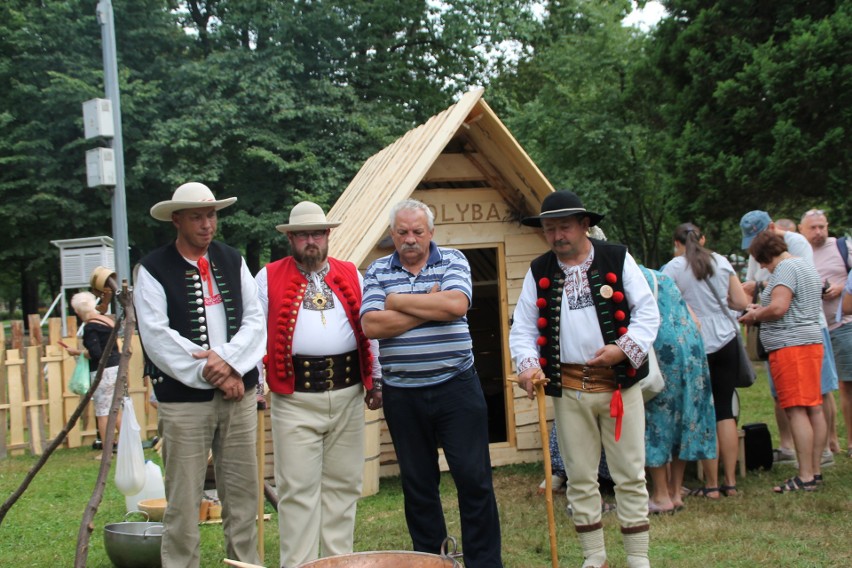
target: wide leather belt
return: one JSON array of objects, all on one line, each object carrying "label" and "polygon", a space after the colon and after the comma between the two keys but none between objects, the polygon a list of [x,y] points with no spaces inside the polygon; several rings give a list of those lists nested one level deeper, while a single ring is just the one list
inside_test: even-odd
[{"label": "wide leather belt", "polygon": [[588,392],[611,392],[617,390],[617,384],[615,378],[615,370],[610,367],[593,367],[575,364],[561,364],[561,375],[562,389],[566,388]]},{"label": "wide leather belt", "polygon": [[347,353],[323,357],[313,356],[293,356],[295,379],[294,389],[298,392],[323,392],[331,390],[338,390],[361,384],[359,358],[357,349]]}]

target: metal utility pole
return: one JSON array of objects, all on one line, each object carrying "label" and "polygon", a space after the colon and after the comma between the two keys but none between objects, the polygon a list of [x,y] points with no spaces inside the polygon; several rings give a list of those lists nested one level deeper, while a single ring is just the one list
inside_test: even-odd
[{"label": "metal utility pole", "polygon": [[125,190],[125,176],[118,72],[112,0],[100,0],[97,6],[98,21],[101,26],[105,90],[106,98],[112,102],[114,129],[114,136],[111,141],[111,146],[114,152],[116,175],[116,182],[112,197],[112,227],[117,274],[119,284],[123,280],[131,281],[131,274],[129,262],[129,247]]}]

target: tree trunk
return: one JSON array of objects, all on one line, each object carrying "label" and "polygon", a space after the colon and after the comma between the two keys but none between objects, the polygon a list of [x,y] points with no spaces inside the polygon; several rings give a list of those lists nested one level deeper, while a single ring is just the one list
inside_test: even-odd
[{"label": "tree trunk", "polygon": [[[21,264],[21,289],[22,315],[34,314],[38,313],[39,296],[38,293],[39,281],[36,274],[29,270],[25,263]],[[28,325],[29,322],[25,319],[25,325]]]},{"label": "tree trunk", "polygon": [[255,239],[251,239],[246,246],[246,253],[245,257],[247,266],[251,273],[255,275],[260,271],[260,256],[262,249],[261,243]]}]

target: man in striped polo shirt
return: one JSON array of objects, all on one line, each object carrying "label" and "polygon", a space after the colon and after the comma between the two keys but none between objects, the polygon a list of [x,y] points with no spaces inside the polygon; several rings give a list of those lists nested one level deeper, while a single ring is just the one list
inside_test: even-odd
[{"label": "man in striped polo shirt", "polygon": [[384,414],[395,448],[404,491],[406,521],[415,551],[437,554],[447,534],[439,490],[438,446],[442,448],[457,488],[465,565],[469,568],[502,567],[499,517],[493,488],[488,441],[486,404],[474,363],[466,315],[473,294],[469,263],[461,252],[433,244],[434,216],[424,203],[410,199],[396,204],[390,214],[391,235],[397,251],[372,263],[365,276],[361,313],[362,326],[367,337],[378,339],[384,386]]}]

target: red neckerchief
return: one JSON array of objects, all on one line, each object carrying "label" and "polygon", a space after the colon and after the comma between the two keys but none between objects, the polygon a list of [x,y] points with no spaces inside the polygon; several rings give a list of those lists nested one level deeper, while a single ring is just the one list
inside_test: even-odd
[{"label": "red neckerchief", "polygon": [[213,285],[211,276],[209,268],[209,264],[207,260],[202,255],[197,262],[199,271],[202,279],[206,281],[208,286],[208,293],[211,297],[213,294]]}]

